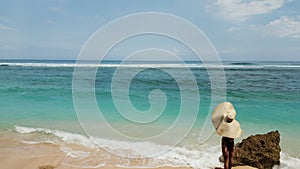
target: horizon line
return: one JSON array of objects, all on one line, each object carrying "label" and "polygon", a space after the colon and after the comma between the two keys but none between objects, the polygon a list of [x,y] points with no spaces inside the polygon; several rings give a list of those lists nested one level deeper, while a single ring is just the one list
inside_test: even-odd
[{"label": "horizon line", "polygon": [[[206,62],[215,62],[219,61],[224,62],[296,62],[300,62],[300,60],[210,60]],[[29,58],[19,59],[14,58],[12,59],[4,59],[0,58],[0,60],[11,60],[34,61],[75,61],[78,59],[33,59]],[[162,60],[164,61],[158,60],[137,60],[135,61],[129,61],[132,62],[178,62],[180,61],[172,60]],[[105,59],[101,61],[121,61],[123,60],[113,59]],[[203,62],[200,60],[184,60],[182,61],[193,62]],[[83,61],[98,61],[96,60],[80,60]]]}]

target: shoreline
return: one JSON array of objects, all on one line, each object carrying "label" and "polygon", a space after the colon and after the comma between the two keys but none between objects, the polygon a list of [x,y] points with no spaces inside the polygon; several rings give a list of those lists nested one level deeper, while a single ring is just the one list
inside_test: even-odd
[{"label": "shoreline", "polygon": [[[25,168],[26,169],[38,169],[40,166],[51,165],[55,166],[55,169],[100,169],[105,168],[112,169],[137,168],[162,169],[167,169],[180,168],[184,169],[193,168],[201,169],[219,167],[223,166],[218,159],[221,154],[221,150],[219,146],[197,149],[192,149],[180,147],[175,147],[172,152],[168,152],[159,157],[134,159],[114,155],[101,148],[89,147],[78,142],[71,142],[55,136],[44,131],[34,132],[27,132],[21,133],[11,130],[0,133],[0,168],[19,169]],[[296,157],[290,156],[282,152],[281,157],[281,164],[278,168],[294,168],[294,166],[300,164],[300,159]],[[234,169],[245,169],[250,167],[237,167]],[[75,140],[81,137],[74,137]]]},{"label": "shoreline", "polygon": [[[196,168],[188,165],[184,166],[168,165],[169,162],[167,160],[165,165],[161,165],[158,163],[162,161],[157,160],[158,164],[157,166],[152,163],[148,163],[148,166],[143,166],[142,163],[147,163],[150,159],[147,160],[143,159],[124,159],[113,155],[104,163],[99,163],[98,156],[90,156],[87,158],[85,158],[78,156],[80,158],[69,158],[72,156],[76,156],[76,154],[68,153],[64,152],[61,146],[66,143],[62,142],[59,144],[46,143],[30,144],[29,142],[25,143],[19,140],[18,141],[18,136],[8,135],[3,135],[0,139],[0,168],[7,169],[40,169],[38,168],[46,169],[50,169],[54,167],[54,169],[126,169],[130,168],[141,169],[189,169]],[[74,150],[79,152],[83,150],[87,150],[87,148],[82,146],[72,144],[72,147]],[[245,169],[250,167],[235,167],[235,169]],[[211,168],[216,167],[220,167],[220,165],[208,167]],[[48,164],[48,168],[44,168],[41,166],[47,166]],[[123,162],[127,160],[127,164]],[[154,158],[153,162],[157,161]],[[81,165],[85,163],[85,166]]]},{"label": "shoreline", "polygon": [[[123,167],[113,166],[109,166],[89,167],[91,168],[85,167],[74,166],[63,164],[63,161],[65,157],[64,155],[49,155],[47,156],[28,158],[6,157],[0,157],[0,168],[8,168],[15,169],[13,168],[24,169],[128,169],[132,168],[139,169],[146,169],[144,168],[151,169],[192,169],[192,167],[176,166],[178,167],[172,166],[168,166],[148,167]],[[254,167],[246,166],[236,166],[238,167],[233,167],[233,169],[255,169]]]},{"label": "shoreline", "polygon": [[[221,154],[221,147],[215,143],[199,147],[174,147],[171,151],[152,158],[141,158],[141,160],[126,158],[115,155],[108,152],[104,149],[100,147],[96,147],[88,142],[89,140],[83,135],[69,133],[63,131],[38,128],[32,128],[20,127],[24,130],[17,130],[16,128],[0,132],[0,168],[18,169],[22,168],[34,169],[46,165],[53,165],[60,169],[69,169],[106,168],[110,169],[135,168],[165,169],[180,168],[191,168],[210,169],[216,167],[221,167],[223,164],[218,161]],[[300,164],[300,158],[297,157],[283,151],[280,155],[280,159],[281,165],[277,168],[294,168]],[[140,149],[135,149],[135,143],[130,143],[122,144],[130,150],[136,151]],[[154,151],[161,145],[153,145],[149,147],[143,147]],[[112,148],[116,148],[113,145],[120,147],[120,142],[114,140],[111,149]],[[145,144],[144,146],[149,146],[149,144]],[[118,151],[122,151],[120,148]]]}]

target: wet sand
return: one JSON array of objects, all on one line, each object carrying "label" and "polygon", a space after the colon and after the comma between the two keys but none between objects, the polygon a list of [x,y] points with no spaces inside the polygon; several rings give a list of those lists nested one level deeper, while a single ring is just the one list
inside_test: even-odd
[{"label": "wet sand", "polygon": [[[97,166],[97,160],[94,164],[90,162],[90,168],[86,167],[82,167],[78,165],[78,161],[73,161],[68,159],[68,154],[62,151],[60,146],[48,143],[32,144],[25,144],[21,142],[16,139],[9,137],[2,137],[0,140],[0,169],[40,169],[38,168],[46,169],[50,169],[54,167],[54,169],[116,169],[123,169],[127,167],[120,167],[120,162],[118,158],[110,158],[109,164],[104,166]],[[183,166],[179,167],[165,166],[160,167],[153,167],[155,168],[146,167],[149,169],[190,169],[193,167]],[[132,159],[127,168],[133,168],[138,169],[141,163],[138,159]],[[234,167],[234,169],[250,169],[252,168],[246,167]],[[41,168],[48,165],[48,168]],[[92,159],[91,162],[95,162]]]}]

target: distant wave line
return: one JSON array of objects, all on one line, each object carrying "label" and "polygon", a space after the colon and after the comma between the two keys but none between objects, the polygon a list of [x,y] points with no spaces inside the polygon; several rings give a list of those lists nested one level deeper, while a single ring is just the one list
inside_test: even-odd
[{"label": "distant wave line", "polygon": [[156,64],[151,63],[147,64],[143,63],[135,64],[130,63],[130,64],[109,63],[93,64],[84,64],[64,63],[0,63],[0,67],[13,66],[34,67],[118,67],[139,68],[182,68],[186,67],[193,68],[214,68],[235,69],[252,69],[273,68],[300,68],[300,65],[260,65],[256,64],[250,65],[226,65],[206,64],[207,65],[201,64],[189,63],[183,64],[175,63],[177,64],[171,63],[154,63]]}]

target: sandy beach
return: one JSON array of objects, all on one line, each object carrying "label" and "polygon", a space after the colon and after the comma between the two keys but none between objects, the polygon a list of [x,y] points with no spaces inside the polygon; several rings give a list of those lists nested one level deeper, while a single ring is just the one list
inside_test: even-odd
[{"label": "sandy beach", "polygon": [[[130,163],[128,167],[121,167],[117,157],[114,159],[110,159],[109,165],[99,166],[95,165],[90,167],[81,167],[77,165],[78,161],[68,161],[68,154],[67,154],[61,150],[60,146],[47,143],[33,144],[25,144],[13,138],[9,137],[0,138],[0,168],[3,169],[49,169],[53,168],[58,169],[111,169],[136,168],[144,168],[136,166],[140,163],[139,159],[129,159]],[[146,167],[152,169],[188,169],[193,167],[185,166],[180,166],[176,167],[172,166],[159,166],[155,167]],[[241,167],[233,167],[236,169],[249,169],[252,167],[239,166]],[[80,149],[80,147],[76,147],[76,149]],[[220,167],[219,165],[215,167]],[[90,160],[93,161],[93,159]]]},{"label": "sandy beach", "polygon": [[[80,167],[70,166],[62,164],[61,163],[64,158],[64,156],[45,156],[47,157],[27,158],[19,158],[9,157],[1,158],[0,161],[0,167],[4,169],[8,168],[15,169],[13,168],[24,169],[51,169],[52,165],[55,169],[81,169]],[[149,169],[192,169],[189,167],[174,167],[164,166],[166,167],[148,168]],[[123,167],[109,166],[104,166],[100,167],[95,168],[97,169],[124,169]],[[247,166],[240,166],[236,167],[233,167],[233,169],[254,169],[253,167]],[[96,169],[94,168],[84,168],[87,169]],[[140,168],[135,168],[138,169]]]},{"label": "sandy beach", "polygon": [[[30,158],[19,158],[11,156],[7,156],[3,157],[0,158],[0,168],[7,169],[51,169],[52,166],[56,169],[82,169],[79,167],[67,165],[66,165],[62,163],[65,157],[66,156],[62,155],[56,154],[58,155],[50,155],[38,157]],[[150,169],[191,169],[191,167],[177,167],[163,166],[165,167],[147,168]],[[100,166],[102,167],[90,168],[84,168],[87,169],[124,169],[124,167],[110,166]],[[253,167],[245,166],[241,166],[237,167],[233,167],[233,169],[254,169]],[[138,169],[140,168],[135,168]]]}]

